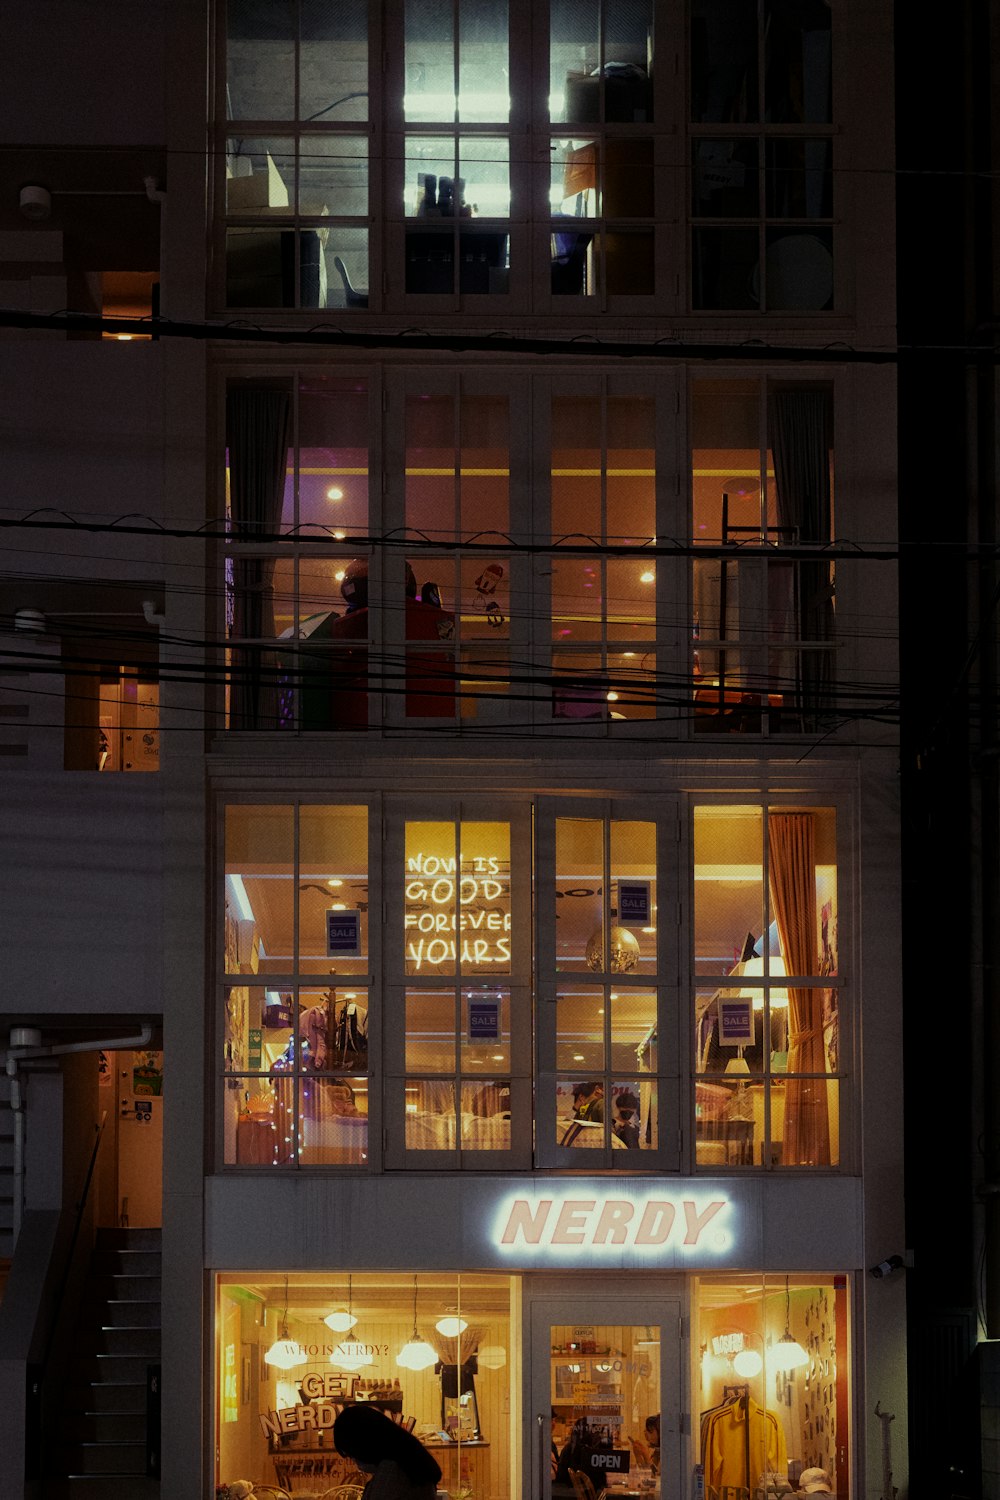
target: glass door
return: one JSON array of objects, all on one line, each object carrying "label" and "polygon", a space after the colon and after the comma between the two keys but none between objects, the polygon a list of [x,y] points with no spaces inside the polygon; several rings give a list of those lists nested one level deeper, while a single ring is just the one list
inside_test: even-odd
[{"label": "glass door", "polygon": [[531,1311],[532,1474],[530,1492],[534,1500],[661,1500],[677,1500],[681,1493],[680,1458],[680,1357],[681,1299],[607,1299],[585,1293],[571,1299],[534,1301]]}]

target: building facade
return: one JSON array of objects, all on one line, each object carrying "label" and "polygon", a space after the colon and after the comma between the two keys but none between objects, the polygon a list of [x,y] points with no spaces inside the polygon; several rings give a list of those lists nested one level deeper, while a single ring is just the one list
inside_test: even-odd
[{"label": "building facade", "polygon": [[[56,96],[24,103],[24,139],[4,223],[9,520],[14,522],[3,655],[13,1222],[0,1354],[12,1440],[3,1493],[208,1496],[240,1479],[305,1500],[353,1480],[328,1431],[344,1403],[374,1400],[423,1436],[454,1498],[782,1493],[819,1468],[842,1500],[907,1489],[896,683],[896,370],[879,355],[895,341],[890,13],[882,5],[576,4],[230,0],[228,5],[165,3],[131,39],[108,20],[107,50],[141,45],[163,68],[62,121]],[[87,1420],[107,1394],[98,1358],[128,1360],[129,1427]],[[80,1342],[102,1245],[120,1258],[96,1348]],[[159,1331],[137,1307],[138,1284],[162,1249]]]}]

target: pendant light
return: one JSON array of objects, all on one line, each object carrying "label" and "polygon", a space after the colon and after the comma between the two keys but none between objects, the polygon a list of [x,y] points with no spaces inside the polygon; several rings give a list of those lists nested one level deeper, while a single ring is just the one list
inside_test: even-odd
[{"label": "pendant light", "polygon": [[416,1371],[422,1370],[437,1362],[437,1355],[429,1343],[417,1334],[417,1278],[415,1274],[414,1279],[413,1319],[413,1331],[410,1339],[397,1354],[396,1361],[398,1366]]},{"label": "pendant light", "polygon": [[507,1361],[507,1352],[501,1345],[482,1345],[477,1353],[478,1366],[491,1370],[497,1370],[503,1367]]},{"label": "pendant light", "polygon": [[759,1375],[763,1367],[763,1360],[759,1352],[752,1348],[743,1348],[736,1353],[733,1359],[733,1366],[735,1373],[743,1379],[752,1379]]},{"label": "pendant light", "polygon": [[352,1302],[352,1277],[349,1273],[348,1284],[348,1304],[346,1308],[342,1306],[336,1308],[324,1317],[323,1321],[332,1331],[342,1333],[348,1332],[354,1327],[358,1320],[353,1313]]},{"label": "pendant light", "polygon": [[335,1348],[329,1356],[329,1362],[336,1367],[350,1371],[354,1371],[373,1363],[373,1356],[366,1346],[356,1342],[345,1342]]},{"label": "pendant light", "polygon": [[435,1325],[436,1330],[444,1337],[451,1338],[457,1338],[469,1327],[468,1323],[459,1316],[447,1315],[439,1319]]},{"label": "pendant light", "polygon": [[790,1332],[790,1302],[789,1279],[786,1275],[785,1331],[769,1352],[769,1361],[777,1370],[790,1371],[809,1363],[809,1356]]},{"label": "pendant light", "polygon": [[287,1326],[288,1288],[288,1279],[286,1275],[285,1279],[284,1308],[279,1336],[264,1354],[265,1363],[282,1370],[289,1370],[306,1362],[306,1356],[298,1343],[290,1338]]}]

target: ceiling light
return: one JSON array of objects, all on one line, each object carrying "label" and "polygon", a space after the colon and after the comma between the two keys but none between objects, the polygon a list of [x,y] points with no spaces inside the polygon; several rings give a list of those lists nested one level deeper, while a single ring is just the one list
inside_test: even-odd
[{"label": "ceiling light", "polygon": [[333,878],[335,879],[328,879],[327,884],[331,887],[340,887],[343,885],[343,881],[340,879]]},{"label": "ceiling light", "polygon": [[343,497],[343,490],[337,486],[329,487],[326,493],[327,499],[331,501],[340,501]]},{"label": "ceiling light", "polygon": [[733,1367],[736,1374],[745,1379],[753,1379],[760,1373],[763,1367],[763,1359],[757,1350],[744,1348],[736,1353],[733,1359]]},{"label": "ceiling light", "polygon": [[651,571],[647,571],[640,575],[640,582],[648,584],[655,582],[655,572]]},{"label": "ceiling light", "polygon": [[447,1338],[456,1338],[467,1329],[468,1323],[460,1317],[452,1315],[447,1315],[438,1320],[435,1325],[437,1331]]},{"label": "ceiling light", "polygon": [[491,1370],[496,1370],[501,1368],[506,1364],[507,1358],[506,1350],[501,1346],[497,1345],[486,1345],[479,1349],[476,1357],[479,1366]]},{"label": "ceiling light", "polygon": [[373,1363],[373,1356],[364,1345],[353,1342],[345,1342],[338,1346],[329,1356],[329,1363],[349,1371],[354,1371]]},{"label": "ceiling light", "polygon": [[285,1280],[284,1308],[279,1336],[264,1354],[264,1361],[270,1365],[283,1370],[291,1369],[306,1362],[306,1356],[300,1345],[290,1338],[287,1326],[288,1280],[286,1275]]},{"label": "ceiling light", "polygon": [[790,1332],[790,1302],[789,1279],[786,1275],[786,1307],[785,1330],[783,1334],[771,1348],[768,1355],[769,1363],[778,1370],[790,1371],[808,1363],[810,1357]]},{"label": "ceiling light", "polygon": [[417,1277],[414,1275],[413,1328],[410,1340],[402,1347],[396,1357],[396,1362],[399,1366],[416,1371],[424,1369],[437,1362],[437,1354],[428,1342],[418,1335],[416,1323],[417,1317]]}]

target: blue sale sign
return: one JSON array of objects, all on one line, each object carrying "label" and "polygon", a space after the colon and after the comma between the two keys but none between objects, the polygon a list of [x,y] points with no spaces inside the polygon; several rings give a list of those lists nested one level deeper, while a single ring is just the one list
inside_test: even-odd
[{"label": "blue sale sign", "polygon": [[327,935],[326,950],[328,957],[361,957],[360,911],[331,909],[326,912]]},{"label": "blue sale sign", "polygon": [[499,1040],[500,1030],[500,1002],[496,999],[485,999],[481,1000],[468,1000],[468,1038],[470,1042]]},{"label": "blue sale sign", "polygon": [[618,920],[623,925],[651,926],[651,882],[647,880],[620,880],[618,884]]},{"label": "blue sale sign", "polygon": [[752,1004],[750,998],[719,999],[719,1041],[721,1045],[741,1046],[754,1043],[754,1032]]}]

